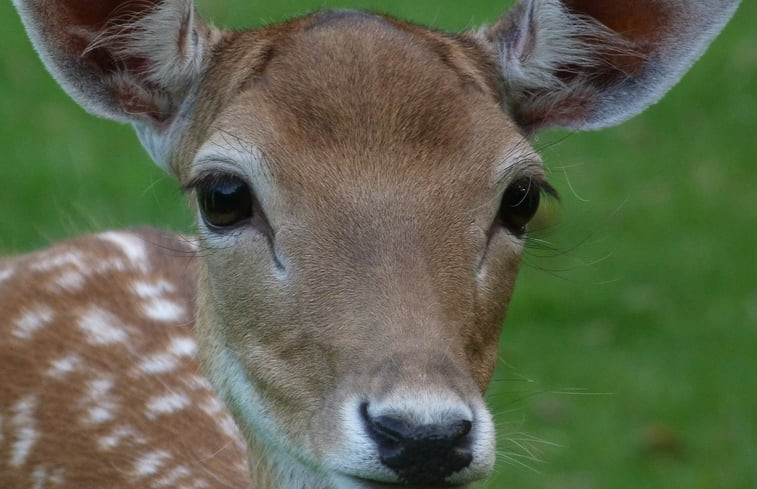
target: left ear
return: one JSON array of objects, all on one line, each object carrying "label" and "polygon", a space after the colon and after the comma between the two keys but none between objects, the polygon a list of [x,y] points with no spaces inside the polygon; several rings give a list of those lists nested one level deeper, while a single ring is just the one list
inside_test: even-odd
[{"label": "left ear", "polygon": [[13,0],[35,48],[50,72],[70,96],[89,112],[107,118],[134,124],[141,141],[156,162],[166,170],[171,170],[169,161],[173,143],[180,131],[182,110],[191,100],[190,94],[206,66],[212,46],[219,33],[205,24],[195,14],[192,0]]},{"label": "left ear", "polygon": [[509,111],[524,129],[531,132],[550,126],[577,129],[596,129],[617,124],[637,114],[660,99],[683,75],[701,55],[737,9],[740,0],[520,0],[507,15],[494,25],[483,30],[480,37],[496,51],[505,82],[505,95]]}]

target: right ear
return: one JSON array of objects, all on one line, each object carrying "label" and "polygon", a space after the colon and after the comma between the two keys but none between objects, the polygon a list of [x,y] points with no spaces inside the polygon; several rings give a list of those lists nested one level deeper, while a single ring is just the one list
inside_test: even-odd
[{"label": "right ear", "polygon": [[505,84],[506,107],[520,126],[530,133],[550,126],[574,129],[597,129],[617,124],[637,114],[661,98],[684,74],[699,57],[735,12],[741,0],[520,0],[500,21],[482,31],[482,38],[497,54]]},{"label": "right ear", "polygon": [[34,46],[48,70],[70,96],[89,112],[110,119],[133,123],[144,145],[159,165],[168,170],[171,139],[182,107],[203,69],[206,56],[218,36],[217,32],[205,25],[195,14],[192,0],[13,0]]}]

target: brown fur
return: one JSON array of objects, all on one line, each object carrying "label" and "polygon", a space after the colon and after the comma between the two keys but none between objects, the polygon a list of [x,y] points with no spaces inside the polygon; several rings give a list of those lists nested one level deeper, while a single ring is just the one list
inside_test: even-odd
[{"label": "brown fur", "polygon": [[[497,94],[470,79],[488,80],[478,67],[490,62],[480,50],[475,58],[440,57],[455,40],[416,34],[418,28],[376,18],[348,17],[308,26],[305,21],[228,39],[206,81],[214,92],[234,94],[212,124],[231,144],[254,145],[266,156],[282,207],[265,208],[280,250],[287,256],[292,280],[285,288],[267,275],[268,259],[248,256],[261,253],[255,244],[209,253],[201,268],[212,286],[201,292],[200,338],[207,342],[208,362],[213,364],[213,342],[237,349],[257,387],[271,401],[273,418],[293,437],[290,442],[317,454],[340,442],[334,415],[345,396],[355,394],[381,396],[399,388],[442,386],[457,393],[462,399],[477,398],[488,383],[496,356],[497,337],[518,266],[520,243],[503,235],[491,244],[487,279],[478,283],[475,274],[501,189],[492,184],[493,168],[508,154],[527,145],[499,107]],[[266,47],[284,30],[272,56],[252,55],[248,73],[227,77],[240,42]],[[235,263],[223,282],[210,280]],[[239,86],[238,79],[247,80],[236,94],[227,85]],[[247,286],[250,277],[258,277],[255,287]],[[182,179],[193,171],[184,167]]]},{"label": "brown fur", "polygon": [[[140,364],[158,359],[168,352],[173,341],[194,341],[192,326],[196,274],[193,248],[180,238],[147,229],[122,234],[143,243],[149,254],[147,262],[136,264],[109,241],[90,236],[67,241],[45,250],[3,263],[2,270],[12,270],[12,279],[0,282],[3,316],[0,322],[0,369],[2,377],[0,392],[0,488],[43,487],[85,488],[110,486],[114,488],[159,487],[155,482],[183,466],[168,487],[199,487],[204,480],[206,487],[243,487],[246,483],[244,445],[234,429],[229,434],[222,429],[224,416],[227,428],[234,428],[224,409],[214,413],[210,408],[221,405],[203,375],[194,354],[168,353],[164,369],[157,363],[152,374],[139,369]],[[172,321],[157,320],[143,313],[155,296],[139,295],[138,284],[172,287],[158,297],[180,307],[184,311]],[[126,340],[102,344],[80,327],[81,319],[97,309]],[[185,394],[196,408],[155,415],[148,407],[157,397]],[[52,313],[39,327],[24,336],[18,326],[24,315],[45,309]],[[142,457],[158,450],[169,454],[157,464],[155,472],[137,476],[134,470]],[[19,444],[31,438],[27,457],[13,459]],[[19,412],[19,403],[32,399],[26,423]],[[89,389],[99,383],[110,386],[93,399]],[[69,368],[55,373],[55,365],[64,365],[70,359]],[[90,410],[100,408],[107,411],[99,416]]]}]

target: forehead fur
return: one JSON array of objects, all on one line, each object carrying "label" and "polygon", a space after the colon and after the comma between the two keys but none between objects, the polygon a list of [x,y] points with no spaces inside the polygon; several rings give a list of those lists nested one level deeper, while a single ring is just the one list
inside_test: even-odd
[{"label": "forehead fur", "polygon": [[286,174],[290,180],[312,181],[336,172],[343,174],[371,172],[406,180],[409,172],[455,175],[462,172],[486,180],[508,145],[522,139],[500,107],[499,82],[489,54],[465,36],[451,37],[384,17],[354,12],[325,12],[268,29],[230,35],[219,48],[207,83],[224,86],[225,104],[216,108],[212,127],[233,132],[232,136],[259,148],[278,173]]}]

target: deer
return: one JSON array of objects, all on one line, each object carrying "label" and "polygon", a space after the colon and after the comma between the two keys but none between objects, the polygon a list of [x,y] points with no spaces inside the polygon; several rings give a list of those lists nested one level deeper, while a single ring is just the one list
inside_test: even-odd
[{"label": "deer", "polygon": [[531,222],[545,194],[555,194],[532,140],[543,129],[595,130],[621,123],[659,100],[703,53],[738,8],[739,0],[519,0],[494,24],[459,33],[442,32],[375,13],[330,9],[250,31],[226,31],[202,21],[191,0],[12,0],[34,46],[49,72],[78,104],[96,116],[131,124],[153,161],[178,180],[196,217],[196,236],[146,229],[111,231],[65,240],[46,249],[0,260],[0,488],[122,488],[372,489],[466,487],[491,475],[495,461],[495,427],[483,397],[497,361],[498,344]]}]

